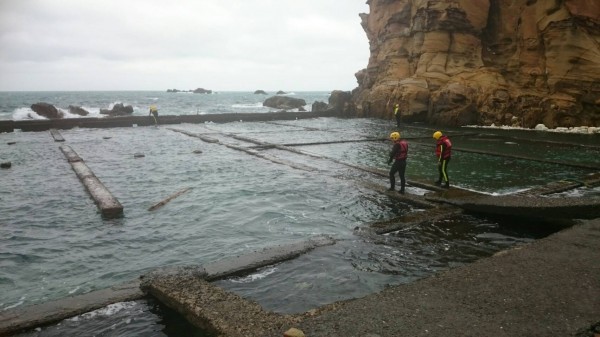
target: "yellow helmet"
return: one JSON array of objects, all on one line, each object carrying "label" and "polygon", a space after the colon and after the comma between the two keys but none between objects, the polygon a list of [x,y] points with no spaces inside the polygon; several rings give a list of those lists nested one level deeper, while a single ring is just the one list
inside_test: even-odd
[{"label": "yellow helmet", "polygon": [[433,133],[433,138],[437,140],[442,136],[442,132],[441,131],[437,131]]},{"label": "yellow helmet", "polygon": [[389,137],[391,140],[395,141],[399,139],[400,139],[400,133],[398,132],[392,132]]}]

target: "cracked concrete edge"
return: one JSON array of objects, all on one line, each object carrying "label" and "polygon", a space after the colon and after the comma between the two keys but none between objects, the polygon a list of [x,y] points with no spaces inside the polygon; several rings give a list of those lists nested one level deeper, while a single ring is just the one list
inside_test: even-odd
[{"label": "cracked concrete edge", "polygon": [[172,277],[212,281],[230,276],[251,272],[261,267],[291,259],[321,246],[333,245],[335,241],[331,236],[320,235],[288,244],[271,247],[258,251],[200,266],[201,265],[183,266],[170,266],[157,269],[143,275],[138,279],[103,289],[84,294],[7,311],[0,312],[0,337],[12,335],[19,332],[41,326],[52,324],[56,322],[104,307],[110,304],[141,299],[146,296],[145,292],[153,282],[160,279]]}]

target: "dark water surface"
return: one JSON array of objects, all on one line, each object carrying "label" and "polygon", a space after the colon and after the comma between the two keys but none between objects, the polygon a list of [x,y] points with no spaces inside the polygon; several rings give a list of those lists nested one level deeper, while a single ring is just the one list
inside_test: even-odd
[{"label": "dark water surface", "polygon": [[[264,268],[251,275],[216,282],[222,287],[259,302],[265,309],[283,313],[299,313],[334,301],[366,296],[390,284],[407,283],[445,269],[466,264],[499,251],[543,237],[555,230],[542,223],[464,215],[411,227],[372,240],[355,235],[353,229],[421,210],[364,187],[362,180],[387,187],[387,177],[374,176],[341,163],[385,170],[390,143],[358,140],[387,137],[392,124],[380,120],[323,118],[270,123],[235,123],[104,129],[74,129],[61,131],[66,143],[55,143],[48,132],[19,132],[0,135],[0,161],[12,161],[12,168],[0,172],[0,311],[94,291],[131,280],[160,266],[204,264],[251,251],[305,239],[313,235],[328,234],[339,241],[333,246],[320,248],[291,261]],[[486,193],[499,194],[510,193],[555,180],[578,179],[594,170],[543,162],[456,151],[449,166],[452,184]],[[599,136],[560,136],[562,144],[548,142],[523,140],[520,132],[458,129],[453,140],[457,148],[485,150],[549,160],[600,165]],[[56,336],[59,330],[65,335],[138,336],[178,336],[170,323],[151,309],[156,305],[142,301],[123,303],[100,314],[82,317],[34,332],[27,336]],[[124,218],[104,221],[58,147],[64,144],[76,151],[124,207]],[[168,128],[203,134],[225,143],[251,148],[254,144],[232,138],[232,133],[264,142],[292,144],[352,140],[356,142],[293,147],[321,157],[321,159],[280,150],[261,150],[266,155],[283,159],[307,170],[279,164],[175,132]],[[431,135],[433,130],[421,126],[402,129],[403,136],[410,139],[407,179],[433,181],[437,175]],[[149,207],[185,187],[191,189],[158,210],[148,211]],[[568,194],[600,198],[599,188],[581,188]],[[423,194],[423,190],[408,186],[408,193]],[[134,153],[144,153],[144,158],[134,158]],[[537,132],[527,136],[536,139]]]}]

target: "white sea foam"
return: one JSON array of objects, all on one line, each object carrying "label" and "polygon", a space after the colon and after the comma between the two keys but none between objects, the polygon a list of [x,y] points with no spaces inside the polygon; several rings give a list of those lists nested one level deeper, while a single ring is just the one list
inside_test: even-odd
[{"label": "white sea foam", "polygon": [[15,120],[19,120],[38,119],[45,119],[47,118],[41,116],[36,113],[30,108],[22,107],[24,108],[18,108],[13,112],[12,119]]},{"label": "white sea foam", "polygon": [[274,273],[279,269],[275,267],[269,267],[271,268],[264,269],[257,273],[249,275],[245,277],[230,280],[234,283],[249,283],[258,280],[263,279],[270,275]]},{"label": "white sea foam", "polygon": [[26,298],[24,295],[23,297],[21,297],[17,303],[7,306],[2,309],[3,311],[15,308],[21,306],[24,302]]},{"label": "white sea foam", "polygon": [[135,302],[121,302],[119,303],[115,303],[99,309],[86,313],[71,318],[68,320],[73,321],[88,320],[100,316],[106,317],[115,315],[121,311],[125,310],[129,310],[134,308],[139,305]]},{"label": "white sea foam", "polygon": [[68,292],[70,294],[72,294],[76,292],[80,289],[80,286],[77,286],[77,287],[73,289]]},{"label": "white sea foam", "polygon": [[239,104],[232,104],[231,106],[232,108],[249,109],[261,108],[263,107],[263,103],[261,102],[256,102],[258,103]]},{"label": "white sea foam", "polygon": [[539,124],[533,129],[503,125],[499,126],[493,124],[489,126],[467,125],[462,127],[469,128],[477,128],[492,129],[515,130],[538,131],[565,133],[591,134],[595,134],[600,133],[600,127],[578,126],[580,127],[558,127],[554,129],[548,129],[544,124]]}]

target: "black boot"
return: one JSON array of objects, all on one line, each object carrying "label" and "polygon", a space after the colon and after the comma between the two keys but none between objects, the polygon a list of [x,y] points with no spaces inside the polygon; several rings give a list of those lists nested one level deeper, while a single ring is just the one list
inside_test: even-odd
[{"label": "black boot", "polygon": [[444,188],[448,189],[449,187],[449,181],[446,181],[443,187]]}]

